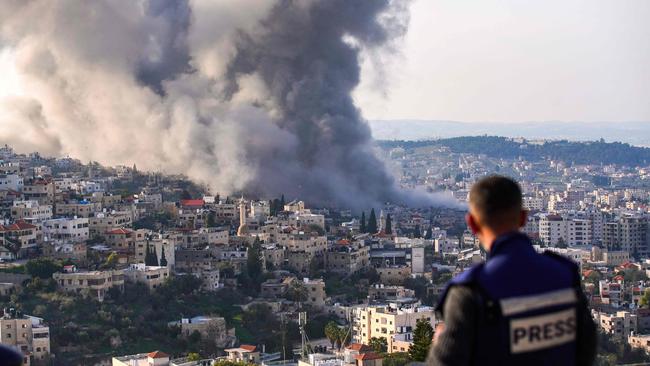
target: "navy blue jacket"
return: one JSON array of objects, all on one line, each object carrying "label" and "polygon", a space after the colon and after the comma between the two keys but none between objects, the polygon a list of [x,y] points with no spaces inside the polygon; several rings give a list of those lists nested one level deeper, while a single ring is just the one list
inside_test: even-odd
[{"label": "navy blue jacket", "polygon": [[[580,286],[579,267],[569,259],[551,254],[536,254],[528,237],[518,231],[498,237],[493,244],[487,262],[475,266],[453,279],[443,293],[437,309],[446,321],[463,322],[465,317],[456,315],[451,321],[445,317],[444,309],[450,291],[459,287],[466,288],[465,293],[471,294],[471,301],[476,305],[459,304],[473,324],[462,325],[468,332],[451,332],[441,343],[458,347],[458,342],[465,342],[465,355],[459,355],[459,363],[453,363],[453,357],[443,349],[438,350],[439,358],[435,364],[520,365],[551,365],[555,366],[583,364],[578,354],[580,338],[589,338],[589,353],[595,353],[595,328],[590,318]],[[467,333],[467,339],[448,339],[451,335],[462,338]],[[446,324],[457,331],[458,324]],[[435,349],[431,358],[436,358]]]}]

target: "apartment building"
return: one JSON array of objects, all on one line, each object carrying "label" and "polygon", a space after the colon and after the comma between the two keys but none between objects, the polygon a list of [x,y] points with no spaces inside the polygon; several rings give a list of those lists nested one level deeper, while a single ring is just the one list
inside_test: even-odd
[{"label": "apartment building", "polygon": [[40,234],[38,227],[23,221],[18,221],[13,224],[7,225],[0,225],[0,245],[4,246],[7,241],[14,243],[20,244],[21,251],[25,251],[36,247]]},{"label": "apartment building", "polygon": [[325,283],[323,279],[315,279],[303,278],[302,283],[306,290],[307,295],[304,303],[313,307],[319,308],[323,308],[325,305],[326,296],[325,287]]},{"label": "apartment building", "polygon": [[429,322],[435,328],[435,320],[434,309],[431,307],[422,306],[418,303],[401,303],[395,302],[387,305],[367,306],[361,306],[353,308],[352,315],[352,338],[354,342],[370,345],[370,339],[374,337],[386,339],[388,347],[388,352],[400,351],[393,348],[396,335],[411,333],[415,328],[418,320],[423,320]]},{"label": "apartment building", "polygon": [[605,247],[611,250],[619,250],[626,251],[634,255],[641,257],[650,257],[650,226],[648,217],[639,215],[623,215],[617,219],[605,222],[603,226],[603,243]]},{"label": "apartment building", "polygon": [[42,223],[42,233],[45,241],[60,240],[79,242],[85,241],[89,239],[89,222],[88,218],[78,217],[74,217],[72,218],[60,218],[47,220]]},{"label": "apartment building", "polygon": [[99,213],[89,219],[89,233],[91,237],[102,236],[107,232],[115,228],[131,226],[133,217],[131,213],[124,211],[120,212],[105,213]]},{"label": "apartment building", "polygon": [[98,203],[86,201],[81,201],[77,202],[57,203],[56,206],[56,215],[58,216],[79,217],[88,218],[92,216],[97,212],[101,212],[101,203]]},{"label": "apartment building", "polygon": [[135,258],[136,262],[144,262],[147,246],[156,254],[158,263],[160,264],[163,254],[169,268],[174,271],[176,267],[176,244],[181,242],[182,238],[172,233],[157,234],[149,233],[144,230],[137,230],[134,232],[135,238]]},{"label": "apartment building", "polygon": [[285,246],[289,252],[305,252],[312,256],[322,253],[327,249],[327,240],[326,236],[322,236],[293,231],[289,233],[279,233],[277,239],[278,244]]},{"label": "apartment building", "polygon": [[324,261],[325,267],[327,271],[337,273],[355,273],[368,267],[370,263],[370,248],[366,246],[338,245],[334,245],[325,252]]},{"label": "apartment building", "polygon": [[607,280],[599,280],[599,291],[601,298],[602,302],[616,308],[620,307],[623,300],[623,284],[619,282],[615,282]]},{"label": "apartment building", "polygon": [[124,270],[125,279],[130,282],[137,283],[144,283],[149,289],[154,289],[161,286],[170,276],[170,271],[168,267],[158,266],[147,266],[143,263],[139,263],[135,264],[132,264]]},{"label": "apartment building", "polygon": [[0,343],[16,349],[20,351],[26,356],[25,365],[30,365],[31,357],[35,360],[43,360],[50,354],[50,334],[49,327],[45,325],[42,318],[24,315],[14,309],[6,309],[0,321]]},{"label": "apartment building", "polygon": [[35,179],[25,183],[22,190],[25,200],[34,200],[39,202],[39,204],[46,205],[50,205],[54,203],[55,195],[55,190],[56,190],[54,182],[42,179]]},{"label": "apartment building", "polygon": [[95,297],[98,301],[102,302],[109,289],[116,288],[123,292],[124,288],[124,279],[125,275],[123,270],[89,271],[77,271],[73,269],[69,272],[59,272],[53,274],[53,278],[61,289],[66,292],[73,292],[82,294],[85,296]]},{"label": "apartment building", "polygon": [[0,190],[8,190],[21,191],[24,185],[24,181],[22,177],[16,174],[0,174]]},{"label": "apartment building", "polygon": [[236,339],[234,328],[228,329],[227,327],[225,318],[218,316],[198,316],[191,318],[183,318],[179,321],[170,322],[168,326],[176,326],[180,328],[182,336],[187,337],[191,336],[195,332],[199,333],[203,339],[208,339],[213,340],[218,347],[225,347],[232,346]]},{"label": "apartment building", "polygon": [[388,285],[381,284],[377,284],[372,286],[368,290],[368,296],[369,300],[374,301],[381,301],[394,300],[406,298],[415,298],[415,292],[402,286]]},{"label": "apartment building", "polygon": [[627,337],[633,333],[637,333],[638,329],[637,319],[636,315],[627,311],[620,311],[611,314],[594,310],[592,310],[592,315],[596,322],[603,332],[615,338],[623,340],[627,339]]},{"label": "apartment building", "polygon": [[410,277],[412,273],[410,266],[402,265],[404,266],[390,266],[375,268],[380,277],[381,282],[386,284],[393,285],[401,285],[404,281]]},{"label": "apartment building", "polygon": [[38,221],[50,219],[52,218],[52,206],[47,204],[39,204],[39,202],[34,200],[29,200],[27,201],[14,201],[13,206],[11,209],[11,218],[14,220],[21,220]]},{"label": "apartment building", "polygon": [[593,230],[592,221],[588,219],[565,217],[558,214],[549,214],[547,215],[541,215],[539,223],[539,236],[541,241],[548,246],[556,246],[561,243],[571,246],[576,246],[591,245],[593,242]]}]

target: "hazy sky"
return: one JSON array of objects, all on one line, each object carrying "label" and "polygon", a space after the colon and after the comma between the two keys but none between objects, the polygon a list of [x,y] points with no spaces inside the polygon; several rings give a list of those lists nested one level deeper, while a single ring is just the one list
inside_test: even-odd
[{"label": "hazy sky", "polygon": [[585,121],[650,121],[650,0],[553,0],[537,1],[515,0],[416,0],[411,8],[411,27],[398,55],[384,71],[388,78],[380,85],[371,64],[365,62],[362,85],[356,91],[356,101],[368,119],[428,119],[476,121],[580,120]]}]

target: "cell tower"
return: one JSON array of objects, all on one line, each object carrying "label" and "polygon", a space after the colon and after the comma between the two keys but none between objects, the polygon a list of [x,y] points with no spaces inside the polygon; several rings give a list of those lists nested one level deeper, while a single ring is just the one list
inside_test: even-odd
[{"label": "cell tower", "polygon": [[303,359],[306,359],[310,353],[312,353],[311,345],[310,345],[308,337],[306,332],[305,327],[307,323],[307,312],[299,312],[299,317],[298,321],[299,329],[301,336],[302,340],[301,349],[301,355]]}]

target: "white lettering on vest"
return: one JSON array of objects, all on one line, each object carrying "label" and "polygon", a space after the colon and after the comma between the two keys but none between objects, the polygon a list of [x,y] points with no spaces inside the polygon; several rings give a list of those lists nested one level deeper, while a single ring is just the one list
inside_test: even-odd
[{"label": "white lettering on vest", "polygon": [[575,308],[569,309],[545,315],[510,320],[510,349],[513,354],[540,350],[565,344],[574,341],[576,336],[576,312]]}]

